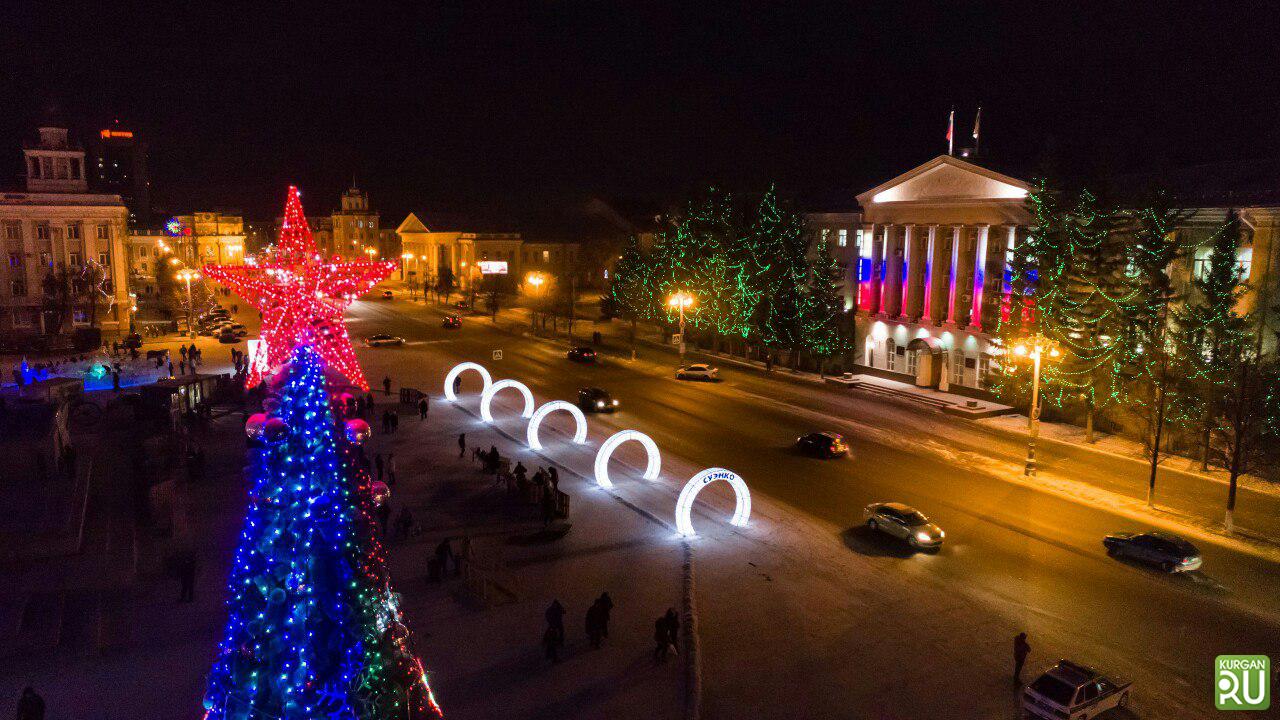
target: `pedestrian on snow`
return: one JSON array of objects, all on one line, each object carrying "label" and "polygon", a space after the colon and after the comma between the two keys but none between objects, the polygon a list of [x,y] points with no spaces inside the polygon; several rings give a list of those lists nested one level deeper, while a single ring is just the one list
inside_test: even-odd
[{"label": "pedestrian on snow", "polygon": [[385,376],[382,383],[384,388],[384,392],[386,395],[390,395],[390,393],[392,382],[390,376]]},{"label": "pedestrian on snow", "polygon": [[523,483],[527,481],[527,469],[519,460],[513,470],[514,476],[518,483]]},{"label": "pedestrian on snow", "polygon": [[425,395],[423,398],[419,400],[418,407],[421,420],[425,421],[427,418],[429,406]]},{"label": "pedestrian on snow", "polygon": [[559,483],[558,471],[555,466],[551,466],[548,470],[550,484],[553,490],[558,491],[558,481]]},{"label": "pedestrian on snow", "polygon": [[[179,360],[179,374],[181,375],[186,373],[186,364],[185,360]],[[185,357],[185,352],[183,354]]]},{"label": "pedestrian on snow", "polygon": [[193,341],[188,348],[188,357],[191,361],[193,365],[199,358],[199,350]]},{"label": "pedestrian on snow", "polygon": [[1013,643],[1014,665],[1013,679],[1015,685],[1019,686],[1022,684],[1021,679],[1021,673],[1026,660],[1030,652],[1031,648],[1027,640],[1027,634],[1021,631],[1014,639]]},{"label": "pedestrian on snow", "polygon": [[117,341],[113,341],[112,346],[112,352],[113,356],[118,356],[120,353],[120,343]]},{"label": "pedestrian on snow", "polygon": [[396,465],[394,455],[395,454],[389,451],[386,462],[387,478],[387,484],[392,487],[394,487],[396,483]]},{"label": "pedestrian on snow", "polygon": [[613,607],[613,602],[608,592],[606,591],[596,600],[596,604],[600,606],[601,610],[601,631],[602,637],[607,638],[609,634],[608,631],[608,625]]},{"label": "pedestrian on snow", "polygon": [[121,388],[120,381],[120,373],[119,369],[115,369],[112,373],[113,391],[119,392]]},{"label": "pedestrian on snow", "polygon": [[585,630],[592,650],[601,648],[601,641],[603,636],[602,627],[601,609],[598,600],[588,608],[585,619]]},{"label": "pedestrian on snow", "polygon": [[168,361],[168,373],[170,377],[174,377],[174,369],[172,361]]},{"label": "pedestrian on snow", "polygon": [[390,412],[390,420],[391,432],[394,433],[398,431],[398,414],[393,408]]},{"label": "pedestrian on snow", "polygon": [[545,612],[547,627],[543,637],[543,642],[547,658],[553,662],[559,662],[559,649],[564,643],[565,634],[563,620],[565,610],[558,600],[554,600]]},{"label": "pedestrian on snow", "polygon": [[382,533],[384,537],[387,535],[391,514],[390,502],[388,500],[384,499],[382,503],[378,508],[378,517],[381,527]]},{"label": "pedestrian on snow", "polygon": [[466,433],[460,433],[458,437],[459,457],[460,459],[465,456],[466,444]]},{"label": "pedestrian on snow", "polygon": [[188,355],[188,351],[186,346],[180,346],[180,356],[183,361],[185,361]]},{"label": "pedestrian on snow", "polygon": [[384,410],[382,417],[382,427],[384,434],[389,434],[391,421],[390,420],[390,410]]},{"label": "pedestrian on snow", "polygon": [[405,540],[412,534],[414,527],[414,519],[411,511],[409,507],[405,505],[398,514],[395,521],[395,535],[398,540]]},{"label": "pedestrian on snow", "polygon": [[460,392],[461,386],[462,381],[460,376],[454,378],[453,385],[453,391],[455,396]]},{"label": "pedestrian on snow", "polygon": [[24,689],[17,705],[16,720],[44,720],[45,716],[45,704],[44,699],[29,686]]},{"label": "pedestrian on snow", "polygon": [[665,662],[669,655],[674,654],[675,649],[670,640],[670,633],[668,629],[668,615],[662,615],[655,622],[654,639],[655,643],[654,658],[655,662]]},{"label": "pedestrian on snow", "polygon": [[375,456],[375,465],[379,482],[382,481],[384,476],[384,461],[380,453],[376,453]]},{"label": "pedestrian on snow", "polygon": [[452,548],[451,542],[449,537],[445,537],[438,545],[435,550],[435,555],[438,567],[442,576],[447,576],[449,564],[452,560],[456,569],[457,561]]}]

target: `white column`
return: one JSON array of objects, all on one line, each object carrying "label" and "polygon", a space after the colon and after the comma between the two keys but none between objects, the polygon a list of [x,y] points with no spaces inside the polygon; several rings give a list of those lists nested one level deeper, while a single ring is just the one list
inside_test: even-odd
[{"label": "white column", "polygon": [[910,320],[912,308],[911,295],[911,253],[914,242],[914,225],[908,224],[904,226],[902,262],[900,264],[900,287],[899,320]]},{"label": "white column", "polygon": [[951,324],[956,323],[957,286],[959,279],[960,246],[962,233],[962,226],[953,226],[952,235],[951,256],[948,271],[948,289],[947,312],[945,322]]},{"label": "white column", "polygon": [[893,225],[884,224],[883,240],[881,248],[881,261],[879,265],[877,279],[879,284],[878,291],[879,302],[878,307],[878,314],[887,315],[889,311],[888,302],[888,289],[892,282],[892,276],[889,271],[894,255],[892,251]]},{"label": "white column", "polygon": [[933,323],[933,297],[934,293],[933,278],[933,272],[935,261],[936,242],[938,225],[930,225],[927,230],[926,245],[923,261],[924,262],[922,282],[923,286],[923,296],[921,317],[923,322]]},{"label": "white column", "polygon": [[985,281],[987,248],[990,225],[980,225],[978,229],[974,258],[974,266],[970,320],[967,329],[975,331],[982,331],[982,310]]}]

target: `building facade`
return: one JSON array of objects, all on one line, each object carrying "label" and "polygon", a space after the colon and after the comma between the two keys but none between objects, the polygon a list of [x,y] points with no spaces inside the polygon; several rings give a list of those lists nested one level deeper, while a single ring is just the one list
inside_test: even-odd
[{"label": "building facade", "polygon": [[[127,266],[124,247],[127,234],[128,211],[120,195],[89,192],[84,150],[69,141],[67,128],[41,127],[38,142],[24,148],[25,190],[0,195],[0,240],[3,244],[3,271],[0,275],[0,334],[12,339],[96,325],[109,335],[127,330],[130,304],[125,281]],[[46,285],[60,278],[67,280],[72,290],[68,299],[58,302],[56,293],[46,296]]]},{"label": "building facade", "polygon": [[101,130],[97,139],[93,142],[88,163],[89,186],[96,192],[119,194],[129,209],[131,226],[145,226],[152,222],[151,195],[151,184],[148,168],[147,147],[132,130],[122,128],[117,125]]},{"label": "building facade", "polygon": [[858,253],[850,298],[857,310],[858,363],[899,376],[920,386],[952,390],[984,390],[994,357],[993,336],[1002,300],[1008,291],[1006,270],[1012,248],[1028,231],[1030,217],[1024,202],[1031,188],[1029,183],[945,154],[857,196],[864,214],[853,244]]},{"label": "building facade", "polygon": [[843,309],[847,312],[852,311],[857,302],[858,276],[861,271],[861,261],[859,257],[859,245],[862,235],[862,213],[855,211],[849,212],[813,212],[805,214],[806,225],[814,235],[816,240],[825,244],[828,251],[842,266],[844,278],[842,285]]},{"label": "building facade", "polygon": [[331,215],[332,240],[329,255],[335,254],[347,258],[360,258],[371,257],[378,260],[380,249],[379,214],[371,210],[368,195],[359,189],[352,187],[344,192],[341,198],[341,209]]},{"label": "building facade", "polygon": [[395,230],[400,239],[402,269],[405,280],[433,286],[444,276],[452,278],[454,288],[466,292],[483,277],[481,262],[501,263],[483,268],[497,271],[505,263],[506,275],[516,279],[523,277],[521,259],[522,240],[519,233],[486,233],[455,231],[431,231],[415,214],[411,213]]}]

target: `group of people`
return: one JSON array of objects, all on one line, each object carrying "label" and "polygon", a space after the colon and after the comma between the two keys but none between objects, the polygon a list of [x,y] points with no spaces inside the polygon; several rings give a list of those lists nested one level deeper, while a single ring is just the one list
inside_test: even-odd
[{"label": "group of people", "polygon": [[[591,605],[585,613],[585,629],[589,644],[592,649],[599,649],[604,641],[609,635],[609,624],[614,603],[609,593],[605,590]],[[542,643],[546,658],[552,662],[559,662],[561,649],[564,645],[566,636],[564,624],[565,609],[558,599],[554,599],[544,613],[546,627],[543,634]]]},{"label": "group of people", "polygon": [[394,433],[398,430],[399,416],[394,408],[387,408],[382,415],[382,428],[384,433],[390,434]]}]

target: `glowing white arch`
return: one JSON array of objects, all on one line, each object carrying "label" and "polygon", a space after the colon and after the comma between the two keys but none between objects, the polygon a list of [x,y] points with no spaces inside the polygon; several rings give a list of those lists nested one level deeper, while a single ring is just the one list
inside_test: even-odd
[{"label": "glowing white arch", "polygon": [[515,388],[523,395],[525,404],[521,416],[527,419],[532,417],[535,406],[534,397],[528,387],[519,381],[512,379],[503,379],[489,385],[482,393],[480,407],[481,416],[485,422],[493,423],[494,419],[491,413],[491,405],[493,397],[498,392],[507,388]]},{"label": "glowing white arch", "polygon": [[677,501],[676,512],[676,525],[679,533],[688,536],[696,535],[691,523],[690,514],[693,501],[703,487],[717,480],[726,480],[734,490],[736,498],[736,508],[730,524],[741,527],[746,525],[750,516],[751,504],[749,491],[744,481],[729,469],[712,467],[704,470],[694,475],[683,488]]},{"label": "glowing white arch", "polygon": [[658,477],[661,466],[661,458],[659,450],[655,442],[647,435],[635,430],[624,430],[616,433],[605,441],[598,452],[595,461],[595,477],[598,485],[607,489],[613,486],[608,474],[608,462],[616,448],[626,441],[632,440],[640,442],[647,451],[648,463],[643,477],[648,480],[654,480]]},{"label": "glowing white arch", "polygon": [[578,444],[586,443],[587,431],[587,422],[584,414],[576,405],[562,400],[552,400],[539,407],[530,420],[527,427],[527,440],[529,447],[535,450],[541,450],[542,446],[538,438],[538,429],[543,419],[552,412],[559,410],[568,411],[574,418],[576,422],[576,428],[573,441]]},{"label": "glowing white arch", "polygon": [[482,392],[487,392],[493,384],[491,376],[487,369],[478,363],[470,362],[463,362],[452,368],[446,376],[444,383],[444,393],[446,398],[451,402],[456,402],[458,399],[453,389],[454,383],[461,373],[468,370],[473,370],[479,373],[483,381],[483,388]]}]

